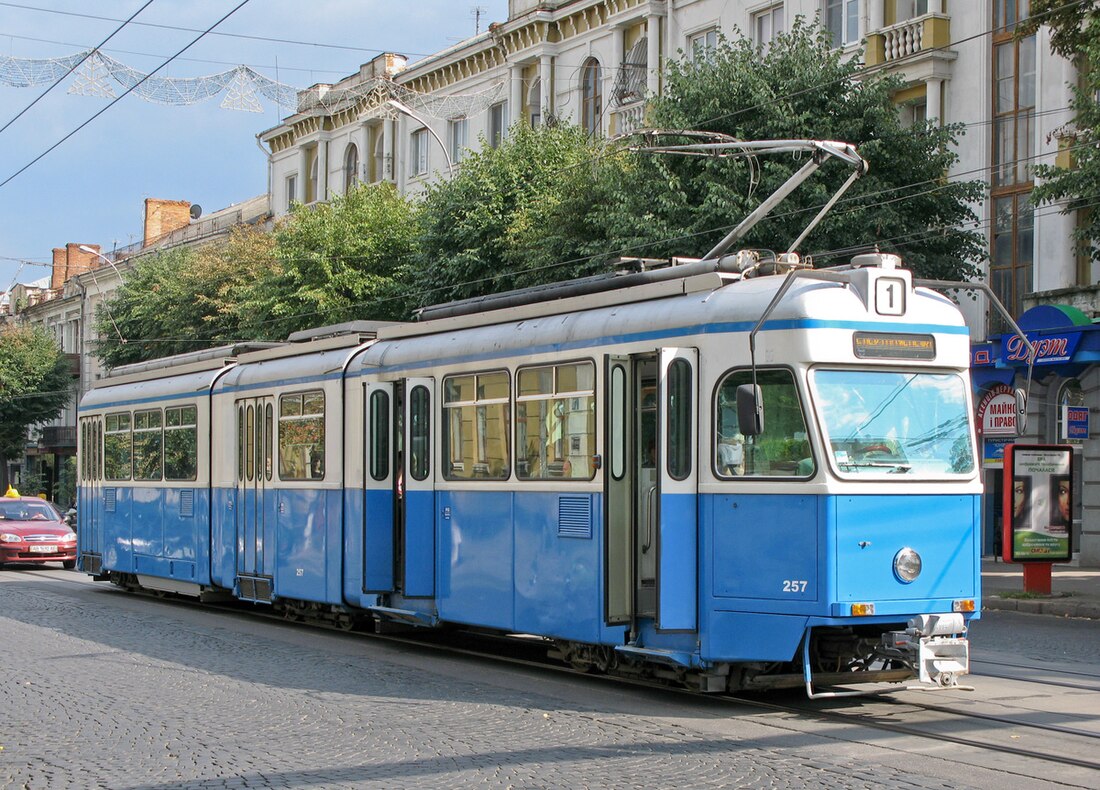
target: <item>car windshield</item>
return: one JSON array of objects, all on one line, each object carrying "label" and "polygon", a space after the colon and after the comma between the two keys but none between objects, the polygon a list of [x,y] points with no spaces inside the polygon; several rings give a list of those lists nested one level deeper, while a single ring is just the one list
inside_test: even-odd
[{"label": "car windshield", "polygon": [[971,474],[975,467],[967,405],[965,380],[957,374],[909,371],[853,370],[819,370],[814,373],[815,395],[834,467],[840,475],[900,475],[928,479]]},{"label": "car windshield", "polygon": [[57,516],[51,507],[44,502],[40,504],[31,502],[15,501],[4,502],[0,499],[0,519],[9,520],[57,520]]}]

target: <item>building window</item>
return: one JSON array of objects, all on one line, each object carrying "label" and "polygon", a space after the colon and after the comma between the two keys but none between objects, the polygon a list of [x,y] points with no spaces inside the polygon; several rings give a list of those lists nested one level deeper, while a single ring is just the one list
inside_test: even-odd
[{"label": "building window", "polygon": [[286,207],[288,211],[293,204],[299,200],[297,192],[297,175],[293,174],[286,177],[285,182]]},{"label": "building window", "polygon": [[494,148],[498,147],[505,138],[507,129],[507,108],[505,102],[502,102],[491,105],[489,109],[488,140],[490,146]]},{"label": "building window", "polygon": [[[996,0],[993,5],[993,125],[991,186],[992,242],[990,271],[992,289],[1015,317],[1023,311],[1023,296],[1033,290],[1034,240],[1034,210],[1028,200],[1032,187],[1031,159],[1034,153],[1033,124],[1036,99],[1036,51],[1034,35],[1018,38],[1015,34],[1015,26],[1028,15],[1028,0]],[[1003,329],[998,318],[994,318],[991,331]]]},{"label": "building window", "polygon": [[582,69],[582,86],[581,125],[591,136],[599,133],[601,129],[602,111],[603,102],[602,97],[601,72],[599,62],[593,58],[589,58],[585,63]]},{"label": "building window", "polygon": [[541,109],[542,105],[541,88],[541,79],[535,78],[531,83],[528,89],[527,96],[527,118],[532,128],[536,127],[541,123],[542,117]]},{"label": "building window", "polygon": [[372,130],[374,139],[373,156],[373,170],[371,176],[372,183],[383,180],[389,175],[385,154],[385,141],[383,132],[379,129]]},{"label": "building window", "polygon": [[781,3],[756,13],[752,16],[752,27],[755,45],[766,49],[770,44],[776,35],[784,30],[784,9]]},{"label": "building window", "polygon": [[1021,192],[993,198],[993,210],[991,264],[991,285],[993,290],[1013,316],[1019,316],[1023,311],[1023,296],[1033,290],[1034,209],[1029,203],[1030,192]]},{"label": "building window", "polygon": [[346,150],[344,160],[344,189],[345,195],[355,187],[359,179],[359,153],[356,144],[349,144]]},{"label": "building window", "polygon": [[927,105],[926,100],[922,100],[903,104],[899,107],[899,122],[903,128],[918,128],[924,125],[927,120]]},{"label": "building window", "polygon": [[688,43],[688,50],[691,54],[693,62],[698,63],[711,62],[713,58],[713,54],[717,47],[718,43],[718,32],[716,27],[708,30],[697,33],[691,36]]},{"label": "building window", "polygon": [[858,29],[858,9],[859,5],[858,0],[825,0],[824,8],[825,14],[826,28],[830,33],[834,47],[844,46],[855,43],[859,40]]},{"label": "building window", "polygon": [[306,202],[311,203],[320,199],[319,191],[320,185],[319,177],[320,173],[320,160],[318,148],[314,147],[309,154],[309,159],[308,174],[306,188]]},{"label": "building window", "polygon": [[410,139],[410,153],[409,157],[410,165],[410,175],[414,176],[421,176],[427,174],[428,170],[428,137],[426,128],[420,128],[412,133]]},{"label": "building window", "polygon": [[901,22],[928,14],[928,0],[894,0],[895,4],[895,22]]},{"label": "building window", "polygon": [[460,162],[468,149],[468,119],[463,117],[450,120],[448,124],[448,132],[451,163],[456,164]]}]

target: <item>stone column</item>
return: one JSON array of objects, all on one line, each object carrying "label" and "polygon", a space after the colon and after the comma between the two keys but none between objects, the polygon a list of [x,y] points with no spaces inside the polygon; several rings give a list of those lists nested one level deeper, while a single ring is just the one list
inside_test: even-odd
[{"label": "stone column", "polygon": [[661,26],[661,17],[656,15],[650,15],[647,19],[647,97],[658,95],[660,91],[662,67],[660,42]]},{"label": "stone column", "polygon": [[929,121],[935,119],[939,126],[941,115],[943,80],[937,79],[929,79],[926,83],[926,116]]}]

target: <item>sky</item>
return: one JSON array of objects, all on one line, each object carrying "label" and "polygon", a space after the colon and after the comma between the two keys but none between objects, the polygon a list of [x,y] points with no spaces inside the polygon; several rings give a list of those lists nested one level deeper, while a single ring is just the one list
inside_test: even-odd
[{"label": "sky", "polygon": [[[0,228],[0,293],[14,282],[32,282],[48,276],[52,249],[69,243],[98,244],[106,251],[141,240],[144,200],[148,197],[190,201],[209,213],[267,192],[267,165],[255,135],[280,123],[291,111],[262,98],[262,114],[220,108],[224,93],[200,103],[177,107],[153,103],[130,93],[20,174],[15,174],[106,107],[112,99],[68,92],[83,83],[79,69],[43,95],[48,86],[12,87],[0,76],[0,129],[41,95],[40,101],[0,133],[0,183]],[[191,42],[200,39],[156,75],[178,78],[206,77],[246,64],[269,78],[301,88],[345,78],[383,50],[403,54],[412,62],[475,34],[475,8],[481,9],[480,30],[507,18],[507,0],[249,0],[205,37],[200,35],[243,0],[154,0],[100,49],[104,54],[142,73],[151,72]],[[23,60],[61,58],[98,46],[149,0],[14,0],[0,3],[0,56]],[[116,96],[126,90],[112,81]]]}]

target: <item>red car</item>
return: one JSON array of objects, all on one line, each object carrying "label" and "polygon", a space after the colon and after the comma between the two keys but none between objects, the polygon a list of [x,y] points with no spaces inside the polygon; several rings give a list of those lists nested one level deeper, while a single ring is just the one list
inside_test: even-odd
[{"label": "red car", "polygon": [[0,570],[6,564],[41,564],[47,562],[61,562],[66,569],[76,568],[76,535],[64,521],[56,509],[44,500],[34,497],[6,497],[0,497]]}]

